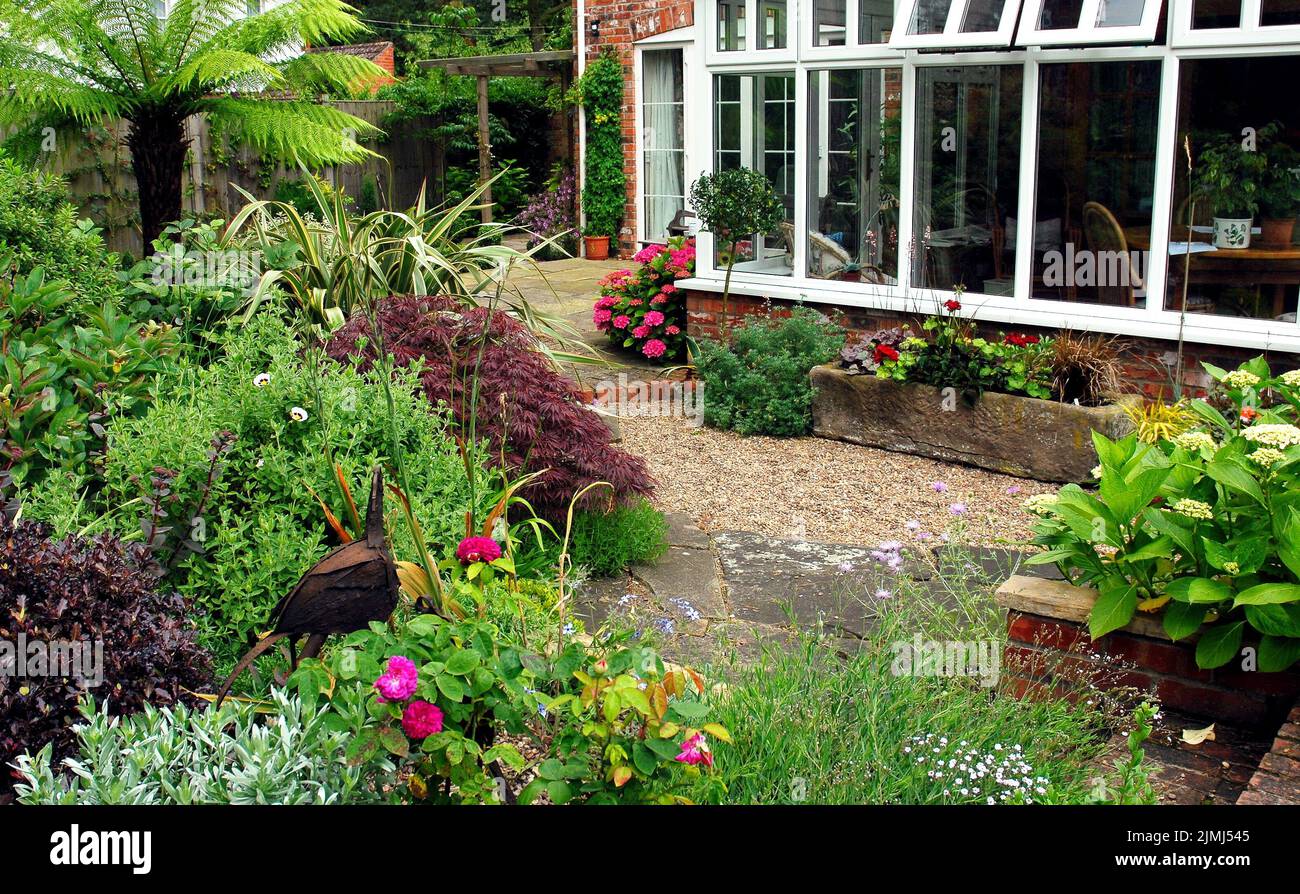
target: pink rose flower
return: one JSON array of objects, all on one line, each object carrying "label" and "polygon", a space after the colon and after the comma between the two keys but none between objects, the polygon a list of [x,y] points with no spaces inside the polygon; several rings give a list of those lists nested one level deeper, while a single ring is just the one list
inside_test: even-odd
[{"label": "pink rose flower", "polygon": [[710,767],[713,765],[713,757],[703,734],[697,732],[682,743],[680,752],[674,760],[692,765],[703,764]]},{"label": "pink rose flower", "polygon": [[468,537],[461,541],[456,550],[456,557],[464,564],[471,564],[475,562],[493,562],[502,555],[501,547],[490,537]]},{"label": "pink rose flower", "polygon": [[444,713],[436,705],[420,700],[414,700],[404,710],[401,720],[403,729],[410,738],[419,740],[440,732],[443,726]]},{"label": "pink rose flower", "polygon": [[399,701],[407,699],[414,693],[418,685],[418,672],[414,663],[404,656],[392,656],[388,661],[385,672],[373,682],[374,687],[378,692],[380,702]]}]

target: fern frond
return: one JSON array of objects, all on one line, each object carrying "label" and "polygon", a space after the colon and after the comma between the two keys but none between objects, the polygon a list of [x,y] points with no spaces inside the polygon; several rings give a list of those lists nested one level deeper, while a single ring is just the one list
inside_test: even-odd
[{"label": "fern frond", "polygon": [[300,101],[277,101],[255,100],[236,97],[216,97],[204,100],[199,107],[214,123],[218,123],[234,140],[248,145],[276,159],[299,162],[309,167],[358,162],[374,156],[373,152],[360,145],[357,139],[383,133],[363,120],[333,108]]}]

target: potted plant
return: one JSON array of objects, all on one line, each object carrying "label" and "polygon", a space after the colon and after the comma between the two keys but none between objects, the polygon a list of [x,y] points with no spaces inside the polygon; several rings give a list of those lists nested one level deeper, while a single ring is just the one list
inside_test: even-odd
[{"label": "potted plant", "polygon": [[728,303],[731,279],[739,244],[755,234],[772,233],[785,219],[785,209],[781,198],[765,175],[749,168],[742,167],[703,175],[691,187],[690,200],[703,229],[712,233],[723,250],[718,256],[719,262],[727,265],[722,298],[722,317],[720,332],[725,333],[728,322]]},{"label": "potted plant", "polygon": [[1210,138],[1202,151],[1197,168],[1196,197],[1208,204],[1214,215],[1214,246],[1223,249],[1244,249],[1249,247],[1254,216],[1258,210],[1260,184],[1268,165],[1266,157],[1231,134],[1222,133]]},{"label": "potted plant", "polygon": [[1276,139],[1281,127],[1280,122],[1274,122],[1258,131],[1259,149],[1267,163],[1260,185],[1259,197],[1261,221],[1261,242],[1267,246],[1284,247],[1292,243],[1296,218],[1300,210],[1300,153],[1289,145]]},{"label": "potted plant", "polygon": [[605,260],[609,257],[610,235],[597,235],[589,225],[583,237],[585,257],[591,260]]}]

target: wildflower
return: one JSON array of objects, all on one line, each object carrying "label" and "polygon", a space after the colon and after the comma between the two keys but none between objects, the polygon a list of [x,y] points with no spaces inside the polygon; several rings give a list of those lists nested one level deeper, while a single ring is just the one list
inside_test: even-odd
[{"label": "wildflower", "polygon": [[575,626],[571,623],[565,623],[562,628],[562,635],[572,635],[575,631]]},{"label": "wildflower", "polygon": [[1259,376],[1244,370],[1235,370],[1225,374],[1222,380],[1224,384],[1230,388],[1240,390],[1258,385],[1261,381]]},{"label": "wildflower", "polygon": [[948,489],[948,485],[942,481],[934,481],[931,486],[936,493],[945,493]]},{"label": "wildflower", "polygon": [[259,388],[264,387],[270,383],[270,375],[267,373],[261,373],[254,377],[253,382],[254,385]]},{"label": "wildflower", "polygon": [[1286,456],[1282,451],[1269,447],[1262,447],[1257,449],[1248,456],[1252,461],[1261,466],[1266,467],[1278,464],[1286,460]]},{"label": "wildflower", "polygon": [[653,626],[662,633],[666,635],[673,635],[675,632],[675,624],[671,618],[659,618],[652,622]]},{"label": "wildflower", "polygon": [[456,556],[462,563],[467,565],[476,562],[485,562],[490,563],[501,557],[502,552],[500,547],[495,540],[487,537],[468,537],[461,541],[456,550]]},{"label": "wildflower", "polygon": [[1290,370],[1280,375],[1279,379],[1283,384],[1292,387],[1300,387],[1300,370]]},{"label": "wildflower", "polygon": [[385,672],[374,681],[373,686],[379,693],[380,702],[405,700],[415,693],[418,683],[418,672],[414,663],[404,656],[392,656],[387,663]]},{"label": "wildflower", "polygon": [[1024,509],[1029,513],[1041,516],[1045,516],[1049,514],[1052,508],[1059,500],[1059,496],[1055,494],[1036,494],[1031,496],[1022,504]]},{"label": "wildflower", "polygon": [[1172,507],[1174,512],[1196,520],[1213,520],[1213,511],[1211,506],[1204,502],[1188,498],[1176,500]]},{"label": "wildflower", "polygon": [[289,415],[292,420],[299,423],[307,421],[309,417],[308,412],[303,408],[295,406],[290,409]]},{"label": "wildflower", "polygon": [[853,569],[852,562],[844,561],[839,564],[838,568],[841,573],[850,573]]},{"label": "wildflower", "polygon": [[650,339],[642,346],[642,353],[649,358],[657,358],[662,356],[666,351],[666,344],[662,341],[658,339]]},{"label": "wildflower", "polygon": [[908,530],[914,532],[920,529],[920,524],[919,520],[913,519],[906,522],[904,526]]},{"label": "wildflower", "polygon": [[892,594],[888,589],[880,588],[875,591],[874,596],[877,600],[886,600],[892,598]]},{"label": "wildflower", "polygon": [[1174,438],[1174,442],[1177,446],[1194,453],[1203,450],[1215,451],[1218,446],[1213,436],[1206,432],[1200,431],[1191,431],[1180,434]]},{"label": "wildflower", "polygon": [[713,765],[713,757],[703,734],[698,732],[685,740],[681,746],[681,751],[674,760],[691,765],[703,764],[710,767]]},{"label": "wildflower", "polygon": [[443,726],[444,715],[441,709],[427,701],[415,700],[408,705],[403,712],[401,722],[403,729],[410,738],[419,740],[440,732]]},{"label": "wildflower", "polygon": [[963,502],[956,502],[949,507],[950,513],[955,516],[960,516],[965,514],[967,510],[967,505]]},{"label": "wildflower", "polygon": [[1010,496],[1013,496],[1021,493],[1022,488],[1017,485],[1013,485],[1005,488],[1005,493]]},{"label": "wildflower", "polygon": [[689,601],[682,597],[672,597],[667,601],[672,605],[679,609],[688,621],[698,621],[703,617],[701,613],[692,606]]},{"label": "wildflower", "polygon": [[1281,450],[1300,443],[1300,428],[1289,424],[1260,424],[1243,431],[1242,436],[1253,443],[1275,448]]}]

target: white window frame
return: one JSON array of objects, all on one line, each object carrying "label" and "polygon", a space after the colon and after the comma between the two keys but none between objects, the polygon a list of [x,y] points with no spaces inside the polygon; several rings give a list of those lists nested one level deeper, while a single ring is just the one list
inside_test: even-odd
[{"label": "white window frame", "polygon": [[[1206,58],[1245,58],[1275,55],[1300,55],[1300,25],[1262,29],[1264,38],[1233,30],[1231,46],[1222,32],[1202,32],[1212,38],[1208,44],[1178,45],[1173,38],[1180,20],[1190,23],[1190,0],[1171,0],[1171,40],[1166,44],[1077,48],[1031,46],[933,53],[878,44],[856,45],[858,0],[847,0],[849,42],[843,47],[811,47],[811,0],[797,0],[800,32],[796,62],[775,58],[772,51],[747,50],[709,56],[714,44],[714,0],[696,0],[696,23],[705,23],[706,45],[696,47],[698,63],[687,89],[696,93],[687,108],[688,145],[694,169],[687,168],[687,184],[713,168],[713,74],[753,74],[794,70],[796,103],[795,257],[790,277],[734,270],[731,287],[736,294],[846,306],[895,315],[928,311],[952,293],[911,287],[911,263],[901,255],[896,286],[887,286],[816,279],[806,276],[809,146],[808,84],[810,71],[834,68],[902,67],[903,121],[900,155],[900,255],[911,240],[915,201],[916,73],[926,65],[1018,64],[1024,67],[1018,219],[1035,220],[1040,65],[1061,62],[1153,59],[1161,62],[1155,178],[1152,188],[1152,235],[1145,307],[1129,307],[1031,298],[1033,226],[1020,227],[1017,232],[1013,295],[1001,296],[965,293],[963,313],[997,324],[1059,328],[1174,341],[1300,354],[1300,324],[1276,320],[1188,313],[1166,308],[1169,234],[1174,177],[1182,154],[1176,144],[1182,60]],[[697,273],[682,286],[706,292],[722,292],[724,271],[713,267],[713,236],[705,230],[698,235]]]},{"label": "white window frame", "polygon": [[800,12],[805,0],[787,0],[786,46],[782,48],[758,49],[759,31],[758,0],[744,0],[746,23],[745,50],[718,50],[717,0],[696,0],[696,22],[703,21],[706,37],[704,59],[710,65],[726,65],[741,62],[752,65],[754,60],[793,63],[798,59],[799,53],[798,41]]},{"label": "white window frame", "polygon": [[912,19],[921,0],[902,0],[897,7],[894,29],[891,36],[890,45],[901,49],[969,49],[993,47],[1009,47],[1012,43],[1021,0],[1002,0],[1003,6],[997,30],[965,33],[960,31],[962,20],[973,0],[952,0],[943,31],[935,34],[907,34]]},{"label": "white window frame", "polygon": [[694,103],[690,93],[690,78],[705,69],[698,59],[698,47],[694,37],[694,29],[682,28],[648,38],[634,44],[633,69],[635,88],[635,197],[637,213],[636,241],[643,244],[656,240],[646,233],[645,157],[644,150],[643,54],[648,51],[681,50],[683,71],[683,206],[688,209],[690,186],[699,175],[692,176],[692,162],[694,155],[692,118],[691,113]]},{"label": "white window frame", "polygon": [[1263,4],[1262,0],[1242,0],[1240,24],[1233,28],[1211,29],[1193,29],[1194,0],[1169,0],[1171,5],[1170,34],[1170,44],[1174,49],[1196,48],[1288,46],[1293,53],[1297,51],[1296,43],[1300,43],[1300,25],[1264,26],[1259,24]]},{"label": "white window frame", "polygon": [[1038,23],[1045,0],[1025,0],[1016,42],[1020,46],[1070,46],[1112,44],[1148,44],[1155,40],[1163,6],[1162,0],[1144,0],[1141,21],[1135,25],[1104,27],[1097,24],[1104,0],[1084,0],[1077,27],[1065,29],[1039,29]]}]

